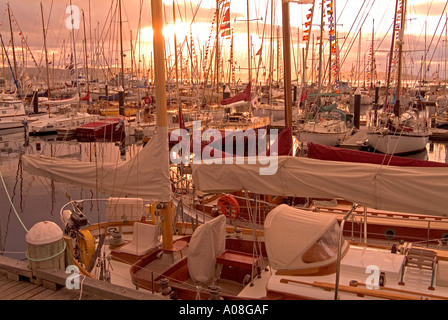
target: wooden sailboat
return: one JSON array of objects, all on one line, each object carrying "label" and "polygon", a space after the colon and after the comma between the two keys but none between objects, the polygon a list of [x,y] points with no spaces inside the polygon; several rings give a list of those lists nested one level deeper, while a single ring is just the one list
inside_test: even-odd
[{"label": "wooden sailboat", "polygon": [[399,25],[398,29],[394,28],[392,39],[388,75],[387,88],[389,87],[389,80],[391,76],[391,67],[394,50],[394,41],[398,33],[397,47],[398,45],[398,75],[397,79],[396,100],[394,105],[388,105],[388,98],[389,93],[387,89],[384,106],[379,111],[375,106],[370,112],[370,118],[368,124],[367,138],[370,146],[375,150],[382,153],[399,155],[419,152],[425,149],[429,140],[430,132],[428,126],[428,113],[422,102],[418,100],[413,102],[411,107],[405,108],[404,113],[400,104],[401,86],[402,59],[403,41],[405,26],[405,18],[407,2],[397,0],[394,19],[394,26]]}]

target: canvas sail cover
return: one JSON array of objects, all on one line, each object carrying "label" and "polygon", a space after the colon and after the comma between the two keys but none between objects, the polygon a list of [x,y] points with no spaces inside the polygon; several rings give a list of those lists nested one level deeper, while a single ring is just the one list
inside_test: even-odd
[{"label": "canvas sail cover", "polygon": [[111,196],[125,197],[140,197],[148,200],[166,202],[171,201],[171,189],[169,171],[168,132],[167,128],[158,128],[156,134],[137,155],[126,161],[118,163],[97,163],[43,156],[39,155],[22,155],[23,168],[32,174],[46,177],[59,182],[73,184],[78,186],[100,191]]},{"label": "canvas sail cover", "polygon": [[42,103],[46,105],[57,105],[70,104],[74,104],[79,102],[80,100],[79,94],[77,94],[72,97],[73,98],[58,100],[51,100],[43,101]]},{"label": "canvas sail cover", "polygon": [[223,214],[202,225],[199,226],[193,234],[189,243],[188,256],[188,267],[191,278],[196,282],[206,284],[213,280],[217,277],[216,262],[217,257],[225,250],[226,228],[226,218]]},{"label": "canvas sail cover", "polygon": [[[276,270],[295,270],[325,265],[333,261],[337,258],[339,227],[336,216],[331,214],[318,214],[282,204],[270,211],[265,220],[264,225],[264,232],[266,249],[270,264]],[[313,261],[308,257],[313,250],[321,253],[313,252],[314,260]],[[316,245],[320,246],[319,250],[315,250]]]},{"label": "canvas sail cover", "polygon": [[[230,192],[244,190],[259,194],[287,196],[327,198],[341,198],[375,209],[443,216],[447,215],[446,198],[448,191],[448,167],[413,167],[381,166],[376,164],[333,161],[287,156],[280,156],[270,158],[271,163],[263,164],[253,159],[253,164],[246,158],[244,164],[192,164],[193,178],[196,189],[205,192]],[[261,175],[259,171],[270,166],[272,174]]]}]

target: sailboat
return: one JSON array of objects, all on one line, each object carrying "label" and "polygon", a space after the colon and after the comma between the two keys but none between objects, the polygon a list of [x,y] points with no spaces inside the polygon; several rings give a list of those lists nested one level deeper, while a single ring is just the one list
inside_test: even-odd
[{"label": "sailboat", "polygon": [[404,113],[400,104],[402,61],[403,39],[405,26],[406,0],[400,1],[396,0],[396,5],[394,21],[394,25],[399,27],[394,29],[391,46],[387,87],[388,88],[391,75],[392,60],[394,53],[394,43],[397,35],[397,52],[398,56],[396,97],[393,105],[388,105],[388,100],[389,90],[386,90],[386,95],[383,107],[380,110],[375,104],[369,112],[369,117],[367,127],[367,137],[370,147],[377,151],[382,153],[400,155],[420,152],[426,148],[431,133],[428,126],[428,112],[424,105],[418,97],[412,102],[410,106],[404,106]]},{"label": "sailboat", "polygon": [[[303,98],[304,108],[297,122],[295,134],[298,140],[306,146],[308,142],[310,142],[332,146],[338,145],[347,137],[352,133],[353,127],[352,116],[343,110],[348,110],[347,106],[344,106],[338,93],[338,88],[334,92],[322,92],[322,41],[321,39],[319,49],[319,69],[318,90],[317,94],[306,94],[306,88],[304,92],[307,98]],[[324,19],[325,9],[329,18],[330,28],[329,33],[332,58],[332,65],[330,73],[335,71],[335,86],[338,87],[339,80],[338,77],[338,46],[336,36],[336,25],[334,21],[333,1],[329,1],[325,6],[325,1],[322,1],[320,37],[323,40]],[[314,2],[310,12],[307,16],[309,20],[307,23],[308,28],[304,37],[307,42],[307,49],[310,41],[309,37],[314,10]],[[306,68],[304,68],[303,75],[303,83],[306,84]]]}]

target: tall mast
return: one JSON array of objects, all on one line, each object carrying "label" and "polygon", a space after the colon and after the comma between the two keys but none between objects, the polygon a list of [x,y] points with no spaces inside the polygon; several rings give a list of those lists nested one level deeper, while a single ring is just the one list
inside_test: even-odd
[{"label": "tall mast", "polygon": [[87,45],[86,32],[85,21],[84,10],[82,10],[83,21],[84,37],[84,42],[85,60],[86,75],[87,91],[87,95],[88,99],[87,100],[88,105],[90,105],[90,89],[89,78],[88,59]]},{"label": "tall mast", "polygon": [[41,1],[40,5],[41,5],[42,24],[43,32],[44,48],[46,64],[46,72],[47,82],[48,98],[50,98],[50,94],[51,90],[50,90],[49,71],[49,64],[47,51],[46,42],[46,32],[44,22],[43,6]]},{"label": "tall mast", "polygon": [[374,20],[373,18],[372,27],[372,38],[371,43],[372,41],[371,48],[372,48],[371,55],[371,61],[370,74],[371,72],[370,79],[370,89],[373,90],[375,86],[373,82],[374,82],[374,69],[373,71],[374,65]]},{"label": "tall mast", "polygon": [[[15,52],[14,39],[11,18],[10,10],[9,1],[7,5],[9,20],[11,37],[11,41],[13,57],[14,73],[15,77],[17,77],[17,65]],[[18,83],[16,83],[16,86],[18,86]]]},{"label": "tall mast", "polygon": [[[319,60],[318,65],[319,63],[318,76],[318,94],[322,93],[321,92],[322,78],[322,60],[323,36],[323,27],[324,13],[323,2],[322,0],[321,16],[320,31],[319,50]],[[320,104],[320,98],[319,100],[319,106]]]},{"label": "tall mast", "polygon": [[[72,26],[71,30],[72,34],[73,51],[74,61],[74,65],[76,77],[76,81],[77,91],[79,95],[80,93],[80,87],[78,81],[79,80],[78,77],[77,60],[76,51],[76,45],[74,32],[75,28],[74,25],[74,21],[73,19],[71,20]],[[73,8],[72,1],[70,0],[71,15],[73,18]]]},{"label": "tall mast", "polygon": [[391,47],[389,55],[389,59],[387,76],[386,89],[386,94],[384,102],[384,107],[382,108],[387,108],[388,99],[389,91],[389,87],[391,75],[391,68],[393,57],[393,52],[395,40],[395,32],[397,15],[398,5],[399,0],[396,0],[396,5],[394,18],[393,25],[392,39],[391,43]]},{"label": "tall mast", "polygon": [[119,22],[120,40],[120,48],[121,66],[121,85],[124,91],[125,86],[124,83],[124,56],[123,47],[122,28],[122,13],[121,6],[122,0],[119,0]]},{"label": "tall mast", "polygon": [[273,5],[273,0],[270,1],[271,5],[271,9],[270,36],[270,50],[269,69],[269,80],[270,78],[269,85],[269,103],[272,103],[272,93],[273,73],[273,60],[274,56],[273,43],[273,31],[274,33],[273,26],[273,19],[274,14]]},{"label": "tall mast", "polygon": [[252,77],[251,62],[251,50],[250,31],[249,10],[249,0],[247,0],[247,32],[248,50],[248,83],[251,84]]},{"label": "tall mast", "polygon": [[174,69],[175,67],[176,85],[176,101],[179,97],[179,86],[178,65],[178,47],[177,43],[176,26],[176,19],[175,8],[176,10],[175,4],[175,0],[173,0],[173,20],[174,40],[174,48],[175,64]]},{"label": "tall mast", "polygon": [[292,128],[292,107],[291,74],[291,69],[290,34],[290,25],[289,21],[290,17],[289,8],[289,2],[283,0],[282,5],[282,21],[283,25],[282,29],[283,45],[284,73],[284,90],[285,112],[285,129]]},{"label": "tall mast", "polygon": [[[152,0],[151,3],[152,23],[154,32],[153,41],[154,51],[155,83],[156,105],[157,109],[156,114],[157,127],[161,130],[165,139],[164,144],[168,145],[168,136],[167,131],[166,98],[166,82],[164,64],[160,62],[164,62],[164,37],[162,31],[163,27],[162,0]],[[172,224],[172,217],[171,202],[166,202],[163,211],[162,229],[163,249],[172,249],[173,245]],[[167,159],[167,170],[169,170],[169,159]],[[160,155],[163,160],[168,153],[165,155]]]},{"label": "tall mast", "polygon": [[219,14],[220,14],[219,5],[220,1],[218,0],[216,2],[216,13],[215,11],[216,17],[216,31],[215,50],[215,62],[216,82],[216,89],[219,94],[219,32],[220,26],[219,21],[220,23]]},{"label": "tall mast", "polygon": [[402,14],[398,40],[397,39],[398,52],[399,56],[398,57],[398,66],[397,89],[397,94],[396,101],[394,107],[394,113],[399,116],[400,102],[401,81],[402,69],[402,49],[404,42],[404,30],[405,22],[406,4],[406,0],[401,0],[401,11],[402,9],[401,16]]}]

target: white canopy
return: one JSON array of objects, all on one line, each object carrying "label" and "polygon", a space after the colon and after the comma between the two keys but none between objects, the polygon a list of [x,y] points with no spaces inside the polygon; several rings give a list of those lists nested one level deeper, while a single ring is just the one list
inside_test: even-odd
[{"label": "white canopy", "polygon": [[313,263],[304,261],[303,257],[304,253],[328,232],[336,232],[331,227],[337,225],[337,216],[328,214],[318,214],[282,204],[273,209],[267,216],[264,225],[265,244],[270,264],[276,270],[282,270],[300,269],[320,266],[328,264],[330,260],[335,260],[337,256],[337,241],[330,244],[336,244],[334,247],[321,245],[328,251],[329,259],[322,259]]},{"label": "white canopy", "polygon": [[157,133],[137,155],[125,162],[97,164],[93,162],[89,162],[36,155],[22,155],[24,169],[30,173],[46,177],[59,182],[69,183],[94,190],[98,187],[100,191],[111,196],[121,196],[140,197],[147,200],[167,202],[171,200],[171,189],[169,171],[168,132],[167,128],[158,127]]},{"label": "white canopy", "polygon": [[278,156],[276,171],[271,175],[260,175],[260,169],[270,166],[258,162],[250,165],[246,158],[245,164],[192,164],[194,182],[197,190],[217,193],[245,190],[260,194],[287,196],[328,198],[342,198],[371,208],[402,212],[444,216],[448,213],[446,202],[448,194],[448,167],[407,167],[387,166],[365,163],[353,163],[286,156]]}]

